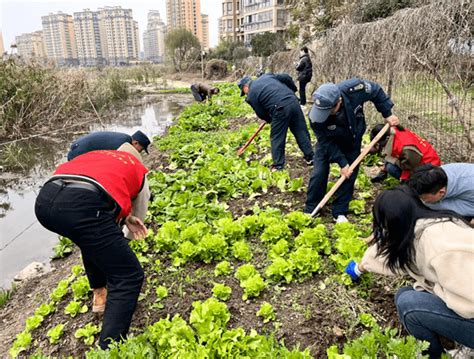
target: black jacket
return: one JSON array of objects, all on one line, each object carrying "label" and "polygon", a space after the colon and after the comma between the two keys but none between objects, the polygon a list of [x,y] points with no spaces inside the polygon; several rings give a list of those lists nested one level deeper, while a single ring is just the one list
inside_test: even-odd
[{"label": "black jacket", "polygon": [[296,69],[298,73],[297,81],[310,81],[312,77],[312,63],[310,59],[308,54],[304,54],[304,55],[300,57],[298,64],[296,65]]}]

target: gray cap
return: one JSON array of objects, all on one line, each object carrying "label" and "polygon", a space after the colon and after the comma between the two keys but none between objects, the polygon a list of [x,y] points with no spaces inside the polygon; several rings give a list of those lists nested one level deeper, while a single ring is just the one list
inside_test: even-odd
[{"label": "gray cap", "polygon": [[151,143],[149,139],[142,131],[138,130],[131,136],[133,140],[135,140],[139,142],[140,144],[144,149],[147,154],[149,153],[148,151],[148,147],[150,144]]},{"label": "gray cap", "polygon": [[249,76],[245,76],[239,80],[237,84],[241,91],[241,96],[243,96],[246,94],[243,91],[243,86],[251,82],[252,81],[250,77]]},{"label": "gray cap", "polygon": [[336,105],[338,101],[341,96],[341,91],[335,84],[331,83],[327,83],[322,85],[314,92],[312,96],[314,103],[309,113],[309,117],[311,122],[322,123],[326,121],[330,114],[332,108]]}]

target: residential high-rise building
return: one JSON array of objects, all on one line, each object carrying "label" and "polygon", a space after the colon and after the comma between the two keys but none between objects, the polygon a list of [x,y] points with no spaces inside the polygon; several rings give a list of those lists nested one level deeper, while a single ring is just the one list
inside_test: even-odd
[{"label": "residential high-rise building", "polygon": [[160,16],[159,11],[155,10],[150,10],[148,14],[147,28],[143,35],[143,42],[144,56],[145,60],[147,60],[160,63],[164,61],[165,51],[165,42],[166,26]]},{"label": "residential high-rise building", "polygon": [[222,0],[222,17],[219,18],[219,39],[231,41],[243,41],[243,28],[241,27],[241,23],[243,19],[241,15],[240,0]]},{"label": "residential high-rise building", "polygon": [[50,13],[50,14],[42,17],[43,37],[45,45],[46,54],[48,58],[55,61],[59,66],[68,65],[77,65],[78,63],[74,32],[73,20],[72,16],[61,12],[56,14]]},{"label": "residential high-rise building", "polygon": [[2,32],[0,30],[0,58],[2,57],[5,51],[3,40]]},{"label": "residential high-rise building", "polygon": [[43,39],[43,31],[37,31],[32,33],[25,33],[15,37],[15,41],[17,46],[17,51],[18,55],[25,59],[36,59],[41,61],[45,61],[46,57],[45,47]]},{"label": "residential high-rise building", "polygon": [[139,52],[139,42],[138,23],[132,19],[132,9],[123,9],[119,6],[98,8],[99,33],[100,33],[102,55],[110,65],[123,65],[138,60]]},{"label": "residential high-rise building", "polygon": [[209,50],[209,16],[205,14],[201,14],[202,22],[202,35],[203,33],[202,41],[201,43],[204,50],[207,51]]},{"label": "residential high-rise building", "polygon": [[249,47],[252,37],[258,34],[266,32],[273,32],[273,33],[285,31],[288,21],[289,13],[285,6],[285,0],[243,0],[241,10],[243,21],[241,25],[243,25],[244,39],[244,43]]},{"label": "residential high-rise building", "polygon": [[289,13],[285,6],[285,0],[222,0],[222,15],[219,19],[219,39],[234,41],[242,41],[246,46],[250,46],[250,41],[254,35],[266,32],[282,32],[286,29],[289,18]]},{"label": "residential high-rise building", "polygon": [[74,12],[74,28],[79,64],[83,66],[95,66],[104,64],[105,60],[102,53],[101,36],[100,37],[98,12],[95,12],[85,8],[82,12]]},{"label": "residential high-rise building", "polygon": [[202,16],[201,18],[200,0],[166,0],[168,30],[171,30],[180,28],[184,28],[192,32],[198,39],[203,46]]}]

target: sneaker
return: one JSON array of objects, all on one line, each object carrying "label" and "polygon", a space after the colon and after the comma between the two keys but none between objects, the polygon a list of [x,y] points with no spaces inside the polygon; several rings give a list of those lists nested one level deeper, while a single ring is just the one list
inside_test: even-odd
[{"label": "sneaker", "polygon": [[103,313],[105,310],[106,301],[107,297],[107,289],[104,287],[100,288],[93,289],[93,303],[92,312],[97,313]]},{"label": "sneaker", "polygon": [[344,223],[349,222],[346,216],[344,215],[338,215],[336,219],[336,223]]},{"label": "sneaker", "polygon": [[461,345],[457,348],[452,350],[447,351],[447,352],[450,356],[453,359],[470,359],[474,358],[474,349],[468,347],[463,345]]}]

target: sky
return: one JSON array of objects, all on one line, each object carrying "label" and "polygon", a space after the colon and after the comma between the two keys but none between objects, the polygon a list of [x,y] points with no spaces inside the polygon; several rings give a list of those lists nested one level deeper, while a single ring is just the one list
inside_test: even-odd
[{"label": "sky", "polygon": [[[89,0],[77,0],[55,1],[33,0],[26,1],[18,0],[0,0],[0,29],[2,32],[4,42],[5,50],[9,50],[10,45],[15,42],[15,36],[25,33],[36,31],[42,29],[41,16],[46,15],[51,12],[55,13],[59,11],[72,15],[75,12],[88,8],[93,11],[105,6],[121,6],[124,8],[132,9],[134,20],[138,21],[141,51],[143,51],[143,33],[146,28],[148,10],[159,10],[162,18],[166,24],[166,0],[97,0],[93,1]],[[209,15],[210,46],[213,47],[217,44],[218,27],[217,20],[222,14],[221,0],[201,0],[201,13]]]}]

